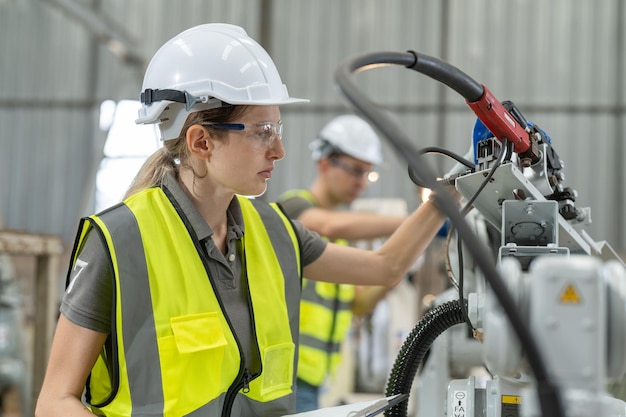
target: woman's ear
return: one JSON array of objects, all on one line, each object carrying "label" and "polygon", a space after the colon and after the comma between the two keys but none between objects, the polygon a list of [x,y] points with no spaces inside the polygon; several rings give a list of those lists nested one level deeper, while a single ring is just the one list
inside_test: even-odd
[{"label": "woman's ear", "polygon": [[204,159],[208,158],[213,148],[213,143],[208,131],[200,125],[196,124],[191,126],[190,126],[186,133],[186,142],[191,154],[197,157]]}]

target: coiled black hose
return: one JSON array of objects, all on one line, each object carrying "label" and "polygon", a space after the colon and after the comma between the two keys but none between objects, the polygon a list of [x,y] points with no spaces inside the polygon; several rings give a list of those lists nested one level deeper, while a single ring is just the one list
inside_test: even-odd
[{"label": "coiled black hose", "polygon": [[[463,311],[468,307],[465,299],[463,305],[457,299],[440,305],[427,312],[418,322],[404,342],[393,365],[387,384],[386,397],[398,394],[410,394],[411,386],[418,368],[435,339],[442,333],[455,325],[465,323],[465,318]],[[408,399],[391,408],[384,414],[388,417],[406,417],[408,413]]]}]

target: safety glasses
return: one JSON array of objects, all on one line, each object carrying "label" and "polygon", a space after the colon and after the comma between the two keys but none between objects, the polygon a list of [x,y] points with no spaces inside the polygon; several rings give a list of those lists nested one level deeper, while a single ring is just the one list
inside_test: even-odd
[{"label": "safety glasses", "polygon": [[357,179],[361,179],[365,178],[369,181],[372,182],[376,181],[378,176],[375,175],[376,178],[372,178],[372,174],[376,174],[376,172],[371,169],[365,169],[361,167],[356,167],[349,164],[343,161],[334,155],[329,158],[329,162],[334,166],[338,167],[351,176]]},{"label": "safety glasses", "polygon": [[267,148],[271,147],[275,139],[282,140],[283,128],[282,120],[278,122],[260,122],[255,124],[233,123],[218,123],[202,124],[206,127],[244,132],[246,137],[251,140],[251,142],[255,147],[262,148]]}]

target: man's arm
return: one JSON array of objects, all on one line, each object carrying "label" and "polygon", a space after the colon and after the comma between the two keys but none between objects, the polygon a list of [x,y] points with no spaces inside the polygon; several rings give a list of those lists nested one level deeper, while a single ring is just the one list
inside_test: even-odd
[{"label": "man's arm", "polygon": [[370,212],[342,211],[331,210],[315,207],[310,207],[302,212],[298,218],[306,228],[315,231],[331,240],[338,239],[344,239],[349,241],[373,239],[390,236],[406,218],[405,216],[396,216],[382,215]]}]

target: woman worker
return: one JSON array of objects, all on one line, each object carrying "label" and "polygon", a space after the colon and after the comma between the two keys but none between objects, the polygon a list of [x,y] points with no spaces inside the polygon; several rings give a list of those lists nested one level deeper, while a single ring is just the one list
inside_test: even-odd
[{"label": "woman worker", "polygon": [[143,104],[137,123],[157,123],[163,146],[147,159],[121,204],[81,220],[68,273],[68,282],[44,380],[36,408],[36,417],[129,416],[280,416],[294,412],[300,288],[302,273],[309,279],[358,284],[395,285],[432,240],[446,218],[431,202],[423,203],[378,251],[368,251],[328,243],[296,221],[290,221],[276,205],[245,197],[263,195],[276,163],[285,156],[279,105],[307,101],[290,97],[270,56],[242,28],[225,24],[205,24],[186,30],[163,45],[153,57],[145,73],[141,96]]}]

